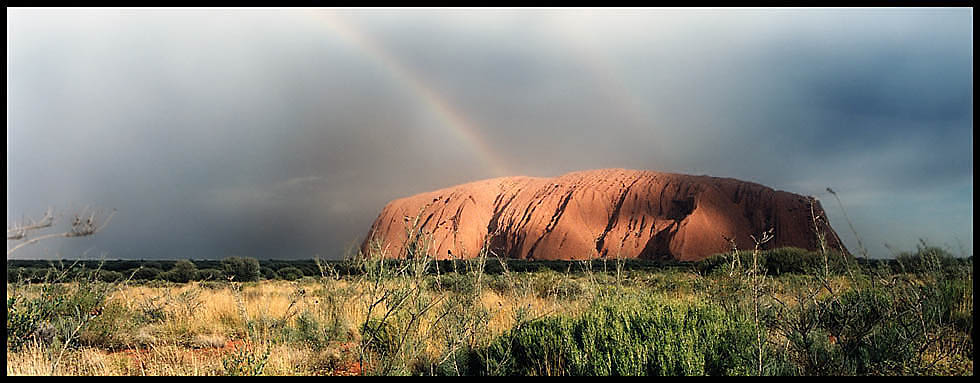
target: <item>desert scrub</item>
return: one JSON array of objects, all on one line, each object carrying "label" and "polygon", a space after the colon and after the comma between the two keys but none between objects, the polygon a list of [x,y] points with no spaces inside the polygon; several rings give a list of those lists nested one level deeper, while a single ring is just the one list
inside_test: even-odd
[{"label": "desert scrub", "polygon": [[8,284],[7,299],[7,350],[15,352],[20,350],[28,344],[44,351],[45,363],[49,365],[48,371],[58,371],[65,357],[81,346],[80,341],[82,335],[89,331],[94,320],[103,315],[108,297],[126,281],[112,282],[105,282],[100,279],[101,268],[90,270],[78,268],[73,264],[66,267],[60,263],[51,267],[40,284],[17,282]]},{"label": "desert scrub", "polygon": [[963,257],[959,258],[955,257],[948,251],[942,248],[930,245],[922,239],[918,245],[916,251],[899,253],[892,265],[893,271],[903,273],[930,274],[944,274],[950,277],[954,277],[957,273],[962,276],[966,265],[972,270],[972,257],[968,258]]},{"label": "desert scrub", "polygon": [[672,270],[664,270],[666,271],[655,273],[642,273],[634,279],[627,280],[626,286],[635,285],[653,291],[668,293],[679,293],[691,290],[694,277],[691,273]]},{"label": "desert scrub", "polygon": [[477,289],[475,278],[474,276],[467,274],[462,274],[454,272],[443,274],[431,278],[429,286],[430,290],[441,290],[464,295],[472,295]]},{"label": "desert scrub", "polygon": [[134,313],[123,303],[116,301],[110,300],[99,315],[95,316],[88,325],[79,333],[79,345],[106,350],[121,350],[135,343],[133,337],[137,330],[137,324]]},{"label": "desert scrub", "polygon": [[501,295],[509,295],[513,293],[515,287],[512,279],[505,275],[501,275],[487,275],[484,280],[487,288],[492,290]]},{"label": "desert scrub", "polygon": [[293,326],[286,327],[285,331],[286,335],[286,339],[290,342],[300,343],[306,345],[315,351],[319,351],[325,349],[329,344],[329,342],[342,338],[342,334],[345,335],[341,326],[335,322],[333,323],[324,321],[314,312],[307,310],[300,313],[296,318]]},{"label": "desert scrub", "polygon": [[[363,261],[360,275],[326,271],[318,280],[245,282],[211,281],[180,284],[165,281],[119,285],[66,350],[55,370],[51,364],[64,343],[54,339],[61,329],[45,325],[15,352],[8,343],[8,374],[191,375],[252,374],[274,375],[339,374],[489,375],[518,374],[758,374],[758,355],[763,355],[763,374],[814,375],[972,374],[972,262],[924,263],[917,272],[903,272],[887,262],[867,262],[851,272],[820,268],[814,273],[780,272],[778,276],[752,279],[751,252],[732,270],[732,257],[721,258],[719,269],[699,275],[693,264],[673,268],[617,270],[615,263],[585,262],[527,272],[510,272],[507,263],[490,260],[502,273],[483,275],[477,262],[458,263],[458,274],[415,260]],[[89,302],[74,283],[47,284],[8,284],[8,341],[18,338],[18,322],[39,320],[10,314],[45,294],[58,299]],[[560,293],[562,283],[577,283],[583,291],[577,294]],[[47,323],[74,311],[52,309]],[[759,316],[754,315],[753,282],[759,294]],[[85,287],[108,286],[93,276]],[[23,310],[43,317],[45,310]],[[767,271],[760,255],[757,270]]]},{"label": "desert scrub", "polygon": [[953,322],[953,314],[962,300],[962,290],[950,289],[940,284],[925,284],[852,288],[820,298],[804,298],[794,307],[777,311],[769,319],[768,328],[785,339],[785,353],[793,360],[797,373],[804,375],[882,375],[933,374],[942,372],[934,369],[941,361],[964,356],[972,346],[972,340]]},{"label": "desert scrub", "polygon": [[582,284],[577,281],[571,273],[560,273],[550,269],[527,274],[527,278],[523,280],[526,288],[533,292],[534,295],[540,298],[556,298],[564,300],[573,300],[578,298],[586,292],[586,288]]},{"label": "desert scrub", "polygon": [[[754,372],[753,357],[749,351],[754,340],[754,325],[746,319],[732,319],[719,308],[706,303],[663,303],[661,299],[647,296],[639,299],[604,299],[580,316],[574,317],[560,315],[533,320],[501,335],[488,348],[473,350],[468,359],[469,373],[501,375],[740,375]],[[780,360],[768,360],[769,373],[780,372],[785,363]]]},{"label": "desert scrub", "polygon": [[223,374],[230,376],[255,376],[262,375],[270,356],[271,348],[266,347],[264,352],[257,352],[251,347],[240,347],[232,353],[222,359]]},{"label": "desert scrub", "polygon": [[57,282],[67,274],[53,277],[54,282],[31,285],[12,284],[8,292],[7,305],[7,349],[17,350],[27,342],[33,340],[46,344],[51,342],[60,343],[67,347],[77,341],[78,334],[85,329],[92,319],[102,314],[108,294],[116,288],[116,284],[102,282],[97,279],[98,274],[92,273],[85,277],[76,278],[71,282]]}]

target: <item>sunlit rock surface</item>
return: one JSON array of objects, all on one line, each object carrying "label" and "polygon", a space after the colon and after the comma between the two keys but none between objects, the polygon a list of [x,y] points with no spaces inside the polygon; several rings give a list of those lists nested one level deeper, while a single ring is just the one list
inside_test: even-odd
[{"label": "sunlit rock surface", "polygon": [[362,246],[362,251],[369,252],[373,242],[384,248],[386,257],[405,257],[406,229],[418,218],[418,228],[432,238],[432,254],[439,259],[475,257],[484,245],[495,255],[520,259],[555,260],[578,260],[596,257],[695,260],[732,249],[728,238],[734,238],[738,249],[750,249],[755,246],[751,236],[773,228],[774,238],[764,248],[791,246],[814,250],[819,247],[816,230],[823,232],[831,249],[842,249],[839,238],[827,222],[819,202],[807,197],[733,179],[620,169],[605,169],[570,173],[556,178],[506,177],[474,182],[394,200],[386,205],[373,224]]}]

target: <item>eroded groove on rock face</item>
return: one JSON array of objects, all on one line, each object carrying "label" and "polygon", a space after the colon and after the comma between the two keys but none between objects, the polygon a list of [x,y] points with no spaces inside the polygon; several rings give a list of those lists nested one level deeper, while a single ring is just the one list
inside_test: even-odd
[{"label": "eroded groove on rock face", "polygon": [[601,257],[605,257],[608,253],[608,249],[605,248],[605,238],[609,232],[618,222],[619,215],[623,205],[630,190],[640,178],[636,178],[628,187],[626,187],[620,195],[618,201],[614,206],[613,211],[605,228],[602,233],[596,241],[596,253]]},{"label": "eroded groove on rock face", "polygon": [[[432,235],[433,255],[440,259],[476,256],[485,244],[497,255],[523,259],[584,259],[600,257],[694,260],[730,250],[726,238],[734,238],[739,249],[748,249],[754,245],[750,237],[772,228],[776,237],[766,247],[793,246],[815,250],[818,245],[810,205],[810,198],[735,179],[619,169],[605,169],[571,173],[555,178],[509,177],[484,180],[391,201],[379,214],[361,247],[367,253],[373,240],[389,248],[388,257],[404,257],[405,226],[421,213],[421,231]],[[825,234],[831,248],[839,248],[839,239],[825,220],[815,226]],[[818,201],[812,211],[825,217]]]}]

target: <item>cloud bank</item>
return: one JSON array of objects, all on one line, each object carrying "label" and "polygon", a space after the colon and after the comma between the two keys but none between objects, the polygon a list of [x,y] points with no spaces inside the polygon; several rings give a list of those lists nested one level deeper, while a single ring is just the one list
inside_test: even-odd
[{"label": "cloud bank", "polygon": [[920,238],[970,256],[973,251],[973,9],[721,10],[690,9],[640,10],[40,10],[10,9],[7,18],[7,222],[41,214],[49,205],[67,214],[88,205],[118,210],[111,225],[96,237],[42,243],[17,252],[17,258],[105,256],[109,258],[218,258],[234,254],[262,258],[340,258],[349,246],[357,244],[387,200],[499,175],[554,176],[576,170],[615,167],[732,177],[821,198],[837,231],[853,251],[857,243],[828,187],[838,192],[859,235],[874,256],[889,256],[884,244],[911,250]]}]

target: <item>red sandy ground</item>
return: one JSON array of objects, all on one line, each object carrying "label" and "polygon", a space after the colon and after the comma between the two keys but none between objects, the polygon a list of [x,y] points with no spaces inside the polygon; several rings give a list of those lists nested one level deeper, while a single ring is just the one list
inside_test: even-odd
[{"label": "red sandy ground", "polygon": [[[180,352],[190,353],[199,357],[212,358],[222,358],[226,355],[235,352],[240,348],[246,346],[244,340],[229,340],[223,346],[219,347],[189,348],[180,350]],[[341,345],[342,355],[348,356],[340,367],[335,368],[326,375],[334,376],[356,376],[361,374],[361,364],[355,360],[351,360],[355,354],[356,343],[349,342]],[[145,371],[146,367],[145,362],[149,357],[151,350],[148,348],[134,348],[108,353],[111,355],[121,355],[129,359],[133,368],[140,371]]]}]

